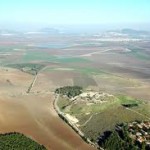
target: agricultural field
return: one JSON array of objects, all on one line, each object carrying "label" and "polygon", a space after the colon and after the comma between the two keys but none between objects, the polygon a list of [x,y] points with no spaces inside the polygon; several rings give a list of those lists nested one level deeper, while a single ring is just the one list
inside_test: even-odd
[{"label": "agricultural field", "polygon": [[[57,150],[62,149],[85,149],[87,150],[96,149],[85,143],[66,123],[61,120],[55,111],[53,105],[55,98],[54,91],[58,88],[65,86],[79,86],[83,87],[83,91],[95,91],[103,93],[108,93],[115,96],[113,99],[105,103],[89,105],[85,105],[85,103],[79,103],[68,105],[69,100],[60,97],[60,100],[58,104],[60,110],[76,117],[79,121],[78,123],[79,127],[91,140],[96,141],[99,135],[103,133],[106,130],[112,130],[116,123],[129,122],[137,119],[140,120],[150,117],[150,91],[149,93],[150,85],[150,43],[149,38],[140,38],[136,39],[132,37],[128,37],[128,39],[108,38],[102,36],[86,35],[63,34],[59,35],[43,34],[23,34],[8,36],[0,35],[0,120],[0,133],[17,132],[22,133],[30,137],[48,149],[53,149]],[[128,109],[122,105],[130,104],[138,105]]]}]

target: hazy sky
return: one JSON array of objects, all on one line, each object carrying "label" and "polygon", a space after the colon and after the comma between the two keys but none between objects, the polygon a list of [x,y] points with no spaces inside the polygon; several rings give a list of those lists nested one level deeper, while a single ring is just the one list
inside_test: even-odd
[{"label": "hazy sky", "polygon": [[146,23],[150,23],[150,0],[0,0],[0,25],[8,23],[8,22],[12,24],[17,23],[44,24],[127,24]]}]

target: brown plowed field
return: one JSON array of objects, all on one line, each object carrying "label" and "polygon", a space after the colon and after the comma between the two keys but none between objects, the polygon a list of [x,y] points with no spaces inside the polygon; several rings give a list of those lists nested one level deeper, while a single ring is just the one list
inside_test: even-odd
[{"label": "brown plowed field", "polygon": [[[10,84],[4,82],[0,85],[0,89],[6,90],[6,92],[0,93],[0,132],[3,133],[10,132],[14,132],[14,131],[23,133],[28,136],[40,143],[44,145],[47,149],[54,150],[90,150],[95,149],[87,144],[73,131],[71,127],[70,127],[59,118],[53,107],[53,102],[54,98],[53,93],[49,92],[45,93],[38,93],[40,94],[34,93],[27,94],[21,91],[21,86],[25,91],[28,84],[28,81],[32,81],[33,77],[30,75],[21,72],[14,69],[8,69],[8,71],[1,71],[4,76],[4,73],[10,83],[14,83],[15,79],[15,73],[16,71],[18,81],[14,84]],[[13,90],[7,91],[7,88]],[[7,75],[11,73],[11,76]],[[7,87],[3,85],[7,84]],[[16,90],[18,86],[18,91]]]}]

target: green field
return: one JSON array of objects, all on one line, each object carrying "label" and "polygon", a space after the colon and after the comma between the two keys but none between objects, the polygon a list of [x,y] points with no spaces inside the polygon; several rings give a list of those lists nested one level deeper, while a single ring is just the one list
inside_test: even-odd
[{"label": "green field", "polygon": [[43,62],[41,61],[46,61],[44,62],[49,61],[55,61],[56,57],[55,56],[51,56],[47,54],[42,52],[38,52],[37,50],[37,52],[33,51],[27,51],[27,53],[23,56],[22,61],[25,62],[39,61]]},{"label": "green field", "polygon": [[132,50],[130,51],[132,52],[128,52],[129,55],[144,61],[149,61],[150,59],[149,58],[149,54],[148,56],[145,52],[144,54],[144,50],[142,48],[138,48],[132,47],[128,49]]},{"label": "green field", "polygon": [[36,51],[29,51],[23,56],[22,61],[25,62],[39,61],[42,62],[51,62],[66,63],[70,63],[74,62],[76,63],[85,62],[89,61],[87,59],[76,57],[60,57],[52,55],[45,53],[44,54],[41,50],[40,52],[38,51],[34,52]]}]

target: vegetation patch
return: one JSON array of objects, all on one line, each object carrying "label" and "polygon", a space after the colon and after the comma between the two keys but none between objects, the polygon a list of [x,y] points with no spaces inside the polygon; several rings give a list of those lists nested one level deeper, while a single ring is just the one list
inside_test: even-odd
[{"label": "vegetation patch", "polygon": [[66,87],[62,87],[55,90],[55,93],[59,94],[64,95],[70,98],[73,97],[74,97],[82,93],[82,87],[76,86],[64,86]]},{"label": "vegetation patch", "polygon": [[55,56],[52,56],[48,54],[41,51],[42,52],[38,51],[28,51],[23,57],[23,61],[26,62],[37,61],[41,60],[39,61],[47,62],[47,61],[51,62],[55,62],[56,58]]},{"label": "vegetation patch", "polygon": [[100,136],[100,137],[98,140],[98,144],[105,149],[110,150],[145,150],[149,150],[150,148],[149,141],[150,143],[149,137],[150,139],[150,122],[148,121],[136,121],[128,123],[123,123],[115,126],[115,129],[112,131],[108,131],[104,132],[104,134]]},{"label": "vegetation patch", "polygon": [[24,62],[39,61],[39,60],[43,62],[51,62],[66,63],[76,63],[87,62],[90,60],[84,59],[86,58],[74,57],[60,57],[48,54],[49,53],[44,53],[40,51],[35,51],[37,52],[33,51],[30,51],[24,55],[23,60]]},{"label": "vegetation patch", "polygon": [[46,150],[46,148],[42,145],[40,145],[36,142],[28,138],[22,134],[18,133],[14,133],[16,132],[12,133],[0,134],[0,149],[3,150]]},{"label": "vegetation patch", "polygon": [[24,64],[10,64],[6,66],[8,67],[15,68],[27,73],[34,75],[35,75],[46,65],[40,64],[26,63],[22,63]]},{"label": "vegetation patch", "polygon": [[120,99],[120,104],[121,102],[122,106],[129,108],[132,107],[136,107],[141,103],[140,100],[137,100],[132,98],[128,96],[124,96],[122,95],[117,97]]}]

